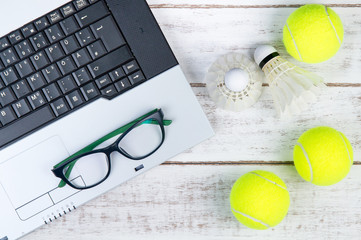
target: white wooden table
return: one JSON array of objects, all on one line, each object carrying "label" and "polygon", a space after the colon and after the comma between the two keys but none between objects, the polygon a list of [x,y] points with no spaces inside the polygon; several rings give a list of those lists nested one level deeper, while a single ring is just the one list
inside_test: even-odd
[{"label": "white wooden table", "polygon": [[[152,239],[283,239],[361,239],[361,91],[361,0],[273,0],[148,0],[153,12],[159,23],[216,132],[216,136],[143,175],[123,185],[49,225],[45,226],[24,238],[30,240],[67,239],[71,240]],[[253,107],[241,113],[227,112],[216,108],[208,96],[203,79],[208,67],[218,56],[233,51],[241,52],[251,57],[256,46],[264,43],[273,44],[286,59],[321,75],[326,79],[329,88],[309,111],[289,121],[279,121],[276,117],[268,87],[264,86],[264,92],[259,102]],[[301,64],[287,55],[282,43],[282,28],[289,14],[301,5],[308,3],[321,3],[329,5],[340,15],[345,27],[345,40],[341,51],[329,61],[315,65]],[[331,126],[343,132],[353,144],[355,161],[350,173],[342,182],[330,187],[317,187],[302,180],[297,173],[292,163],[292,148],[297,139],[305,130],[320,125]],[[248,229],[237,222],[230,211],[229,202],[229,193],[235,180],[243,174],[254,169],[262,169],[274,172],[286,182],[291,198],[291,204],[288,215],[281,224],[267,231],[259,231]]]}]

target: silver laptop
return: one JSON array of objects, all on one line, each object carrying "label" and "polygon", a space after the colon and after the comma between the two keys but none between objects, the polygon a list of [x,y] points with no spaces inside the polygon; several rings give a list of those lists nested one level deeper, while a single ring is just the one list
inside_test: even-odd
[{"label": "silver laptop", "polygon": [[[144,0],[77,0],[70,2],[66,0],[15,0],[4,3],[0,21],[0,221],[0,240],[8,240],[17,239],[43,225],[51,222],[70,212],[92,199],[205,140],[214,134],[210,125],[148,6]],[[164,128],[164,142],[157,150],[147,157],[134,160],[116,151],[111,154],[111,171],[107,179],[100,184],[85,190],[74,188],[68,184],[59,188],[60,179],[53,174],[52,169],[56,165],[90,144],[117,129],[153,110],[161,108],[165,119],[173,122]],[[70,179],[72,183],[79,182],[85,186],[89,185],[92,178],[74,168]],[[115,136],[97,147],[106,147],[120,136]],[[137,135],[146,138],[151,132],[143,132]],[[96,168],[90,169],[88,173],[97,172]]]}]

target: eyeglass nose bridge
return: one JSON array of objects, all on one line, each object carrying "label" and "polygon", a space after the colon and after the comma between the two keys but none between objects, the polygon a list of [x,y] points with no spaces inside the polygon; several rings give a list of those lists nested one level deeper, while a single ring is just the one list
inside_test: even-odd
[{"label": "eyeglass nose bridge", "polygon": [[117,141],[113,143],[109,146],[103,149],[103,151],[108,157],[110,161],[110,158],[112,153],[117,152],[121,154],[122,155],[127,154],[127,152],[119,146],[119,142]]}]

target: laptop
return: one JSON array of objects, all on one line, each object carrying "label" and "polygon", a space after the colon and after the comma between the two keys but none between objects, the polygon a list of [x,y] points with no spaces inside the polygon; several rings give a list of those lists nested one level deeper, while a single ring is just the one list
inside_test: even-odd
[{"label": "laptop", "polygon": [[[205,115],[145,0],[55,0],[14,0],[6,2],[5,10],[0,16],[0,192],[0,240],[10,240],[17,239],[41,226],[52,222],[87,202],[180,153],[211,137],[214,133]],[[165,127],[165,140],[161,147],[149,157],[136,161],[129,159],[118,153],[112,154],[112,170],[108,178],[100,184],[87,190],[80,190],[67,186],[59,188],[59,179],[52,174],[53,166],[112,131],[157,108],[162,110],[165,119],[172,120],[172,124]],[[78,181],[85,181],[80,174]]]}]

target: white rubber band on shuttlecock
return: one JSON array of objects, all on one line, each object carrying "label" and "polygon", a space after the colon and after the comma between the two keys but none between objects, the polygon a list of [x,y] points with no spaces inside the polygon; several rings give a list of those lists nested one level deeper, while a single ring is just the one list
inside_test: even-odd
[{"label": "white rubber band on shuttlecock", "polygon": [[334,30],[337,38],[339,42],[340,46],[342,43],[342,42],[339,36],[333,23],[331,19],[326,6],[325,5],[325,10],[330,23]]},{"label": "white rubber band on shuttlecock", "polygon": [[298,142],[296,145],[300,147],[303,152],[304,155],[307,160],[310,170],[310,181],[312,184],[313,178],[313,171],[311,163],[308,155],[305,149],[302,144]]}]

